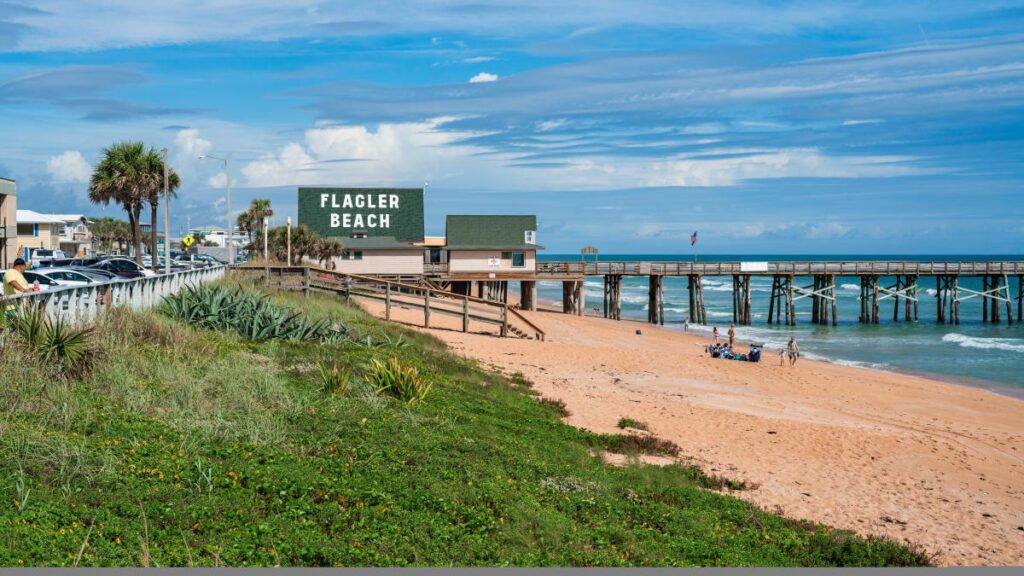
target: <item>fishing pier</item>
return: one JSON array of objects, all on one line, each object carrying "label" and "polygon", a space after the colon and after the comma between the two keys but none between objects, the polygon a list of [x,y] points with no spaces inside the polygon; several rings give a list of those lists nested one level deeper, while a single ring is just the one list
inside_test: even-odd
[{"label": "fishing pier", "polygon": [[[1017,322],[1022,321],[1024,297],[1024,261],[845,261],[713,262],[621,261],[592,262],[570,261],[537,261],[533,271],[465,274],[452,273],[443,265],[434,265],[423,270],[425,278],[451,287],[453,292],[469,294],[475,289],[481,297],[506,299],[509,281],[520,281],[521,309],[536,310],[536,281],[558,281],[562,283],[562,312],[583,316],[586,309],[584,282],[586,277],[603,276],[603,316],[621,320],[621,292],[623,277],[648,277],[648,322],[664,325],[664,280],[668,277],[687,277],[689,310],[686,320],[698,324],[707,324],[702,280],[706,277],[732,277],[733,322],[740,325],[752,324],[751,277],[758,276],[772,278],[767,320],[768,324],[795,325],[798,305],[806,299],[811,309],[811,323],[837,325],[837,277],[860,278],[860,322],[877,324],[891,303],[892,321],[916,321],[921,302],[920,285],[934,283],[936,316],[939,323],[960,324],[960,303],[976,298],[982,299],[983,322],[1014,322],[1014,303]],[[966,288],[960,281],[966,277],[981,278],[982,290]],[[809,283],[800,284],[802,278],[810,278]]]}]

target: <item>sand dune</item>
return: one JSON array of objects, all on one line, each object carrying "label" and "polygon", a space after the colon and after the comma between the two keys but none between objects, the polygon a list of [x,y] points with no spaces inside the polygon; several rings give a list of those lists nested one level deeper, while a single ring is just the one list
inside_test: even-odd
[{"label": "sand dune", "polygon": [[[778,357],[769,353],[760,365],[713,359],[701,353],[704,342],[693,337],[641,323],[537,312],[527,316],[547,332],[547,342],[496,338],[483,332],[466,334],[448,329],[430,330],[458,352],[509,373],[520,371],[545,395],[565,400],[571,424],[601,432],[616,432],[620,416],[646,421],[653,433],[681,445],[686,457],[724,475],[757,483],[758,489],[735,494],[770,510],[868,534],[886,535],[923,544],[944,565],[1021,565],[1024,555],[1024,402],[981,390],[923,378],[801,360],[795,368],[779,367]],[[398,321],[422,323],[422,314],[409,309],[393,314]],[[456,328],[458,320],[443,318],[436,325]],[[369,311],[381,314],[380,306],[367,302]]]}]

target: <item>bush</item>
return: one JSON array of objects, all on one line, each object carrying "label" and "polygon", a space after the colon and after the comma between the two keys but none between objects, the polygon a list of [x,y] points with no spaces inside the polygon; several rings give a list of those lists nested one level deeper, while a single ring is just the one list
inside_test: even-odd
[{"label": "bush", "polygon": [[328,368],[326,364],[321,362],[318,365],[321,375],[322,389],[326,392],[336,392],[344,394],[351,378],[351,371],[348,369],[340,369],[337,365]]},{"label": "bush", "polygon": [[638,430],[649,431],[648,425],[641,421],[627,417],[623,417],[617,422],[617,427],[621,429],[630,428]]},{"label": "bush", "polygon": [[94,331],[93,327],[76,327],[69,323],[61,316],[51,320],[40,306],[32,305],[16,311],[11,323],[15,333],[22,343],[31,351],[37,354],[41,360],[53,368],[60,377],[65,378],[79,376],[88,371],[94,356],[94,351],[89,337]]},{"label": "bush", "polygon": [[432,383],[425,381],[420,377],[416,368],[402,365],[397,358],[393,357],[385,363],[378,360],[372,360],[369,382],[375,386],[378,393],[383,392],[410,404],[414,402],[423,400],[432,387]]},{"label": "bush", "polygon": [[345,339],[347,331],[344,326],[332,326],[328,320],[311,321],[290,309],[273,305],[263,295],[237,290],[233,291],[217,286],[205,286],[194,288],[190,286],[173,296],[165,297],[161,311],[168,316],[191,325],[214,330],[233,330],[251,341],[286,340],[301,342],[318,340],[330,343],[337,343]]}]

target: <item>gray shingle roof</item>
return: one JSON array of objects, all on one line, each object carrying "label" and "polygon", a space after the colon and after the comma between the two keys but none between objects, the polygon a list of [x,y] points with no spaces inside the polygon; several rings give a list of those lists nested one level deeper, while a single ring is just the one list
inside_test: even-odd
[{"label": "gray shingle roof", "polygon": [[341,242],[346,250],[392,250],[396,249],[415,250],[423,250],[424,248],[408,242],[399,241],[392,237],[377,236],[377,237],[356,238],[336,237],[331,237],[331,239]]},{"label": "gray shingle roof", "polygon": [[447,243],[446,248],[450,250],[485,249],[520,250],[538,250],[544,247],[525,243],[525,231],[537,231],[537,221],[535,215],[448,215],[446,222],[446,233]]}]

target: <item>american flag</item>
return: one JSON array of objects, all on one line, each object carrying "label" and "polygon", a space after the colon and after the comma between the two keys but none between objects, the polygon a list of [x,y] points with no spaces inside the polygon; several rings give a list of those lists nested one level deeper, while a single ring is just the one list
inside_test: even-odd
[{"label": "american flag", "polygon": [[695,231],[691,236],[691,246],[694,246],[697,240],[697,232]]}]

